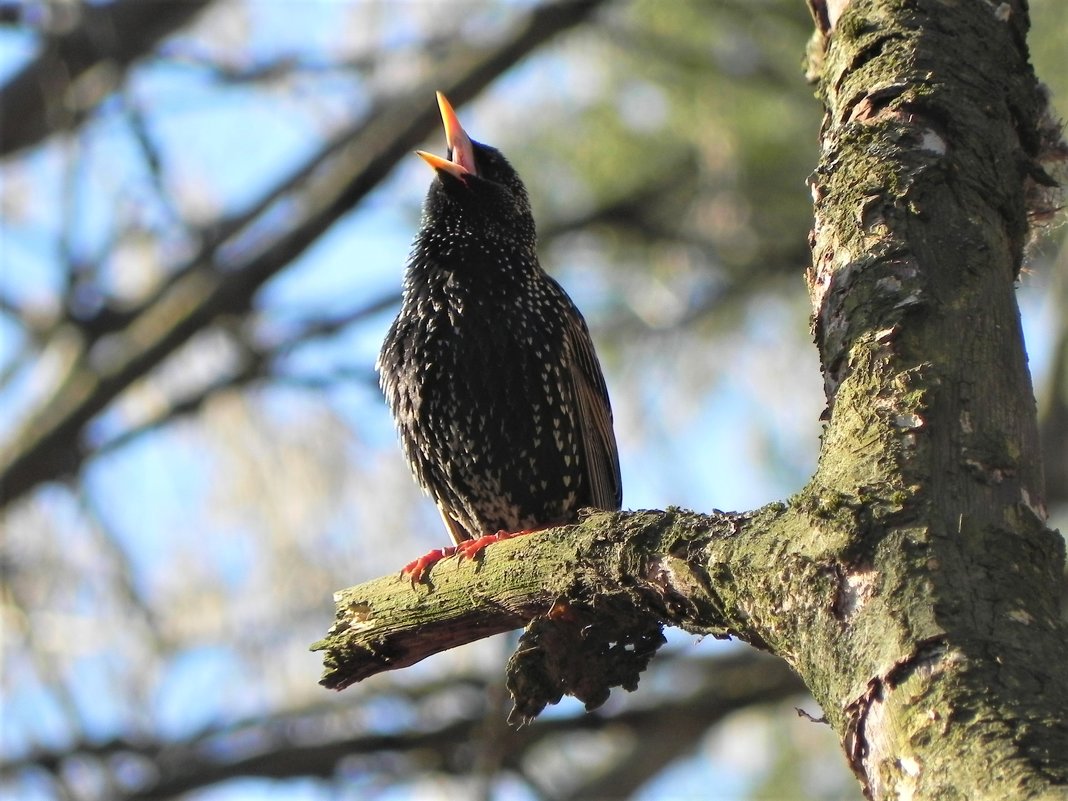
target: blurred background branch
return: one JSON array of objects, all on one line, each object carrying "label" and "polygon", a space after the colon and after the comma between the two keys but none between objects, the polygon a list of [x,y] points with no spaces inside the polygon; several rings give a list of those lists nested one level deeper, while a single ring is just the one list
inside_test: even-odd
[{"label": "blurred background branch", "polygon": [[[383,787],[403,784],[427,772],[462,775],[470,771],[470,744],[481,741],[492,688],[481,677],[456,677],[447,684],[386,688],[378,697],[424,712],[426,719],[420,726],[390,734],[366,734],[354,713],[331,704],[284,715],[247,720],[199,732],[184,741],[153,742],[146,739],[80,743],[63,752],[33,753],[3,768],[10,774],[33,769],[59,777],[75,762],[91,763],[105,773],[109,763],[125,762],[132,787],[115,787],[114,799],[163,799],[240,776],[279,779],[313,776],[329,779],[357,770],[367,771],[366,781]],[[783,663],[751,652],[719,659],[694,674],[703,683],[682,696],[601,715],[552,719],[509,735],[500,767],[551,800],[624,797],[628,788],[642,785],[667,765],[692,751],[702,732],[734,712],[753,705],[777,705],[804,694],[804,686]],[[537,770],[537,751],[547,743],[580,735],[602,739],[610,752],[603,763],[561,779],[555,789]],[[458,695],[466,700],[462,716],[443,719],[429,711],[444,698]],[[631,728],[652,736],[639,741],[621,735]],[[156,779],[147,789],[135,789],[146,775]]]}]

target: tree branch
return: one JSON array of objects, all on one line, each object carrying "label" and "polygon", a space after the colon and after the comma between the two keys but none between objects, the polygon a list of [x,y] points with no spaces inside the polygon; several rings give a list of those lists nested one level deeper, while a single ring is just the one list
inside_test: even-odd
[{"label": "tree branch", "polygon": [[[256,719],[207,731],[181,741],[117,740],[99,743],[84,740],[63,751],[38,752],[0,764],[0,778],[31,770],[60,775],[72,759],[82,764],[128,764],[142,760],[158,768],[159,774],[116,783],[117,797],[132,801],[169,798],[230,779],[245,777],[275,778],[332,777],[343,763],[361,759],[361,769],[392,786],[426,767],[426,754],[434,754],[434,769],[448,774],[468,765],[470,743],[484,723],[486,682],[456,677],[430,695],[431,702],[444,692],[461,693],[471,701],[462,705],[463,713],[435,727],[385,735],[355,730],[348,710],[333,703],[323,708],[268,720]],[[733,712],[760,703],[773,703],[804,693],[804,686],[783,663],[751,652],[704,660],[700,684],[684,694],[673,694],[661,704],[632,707],[611,715],[559,717],[508,735],[501,766],[525,774],[525,756],[563,733],[599,730],[606,727],[664,734],[649,743],[647,735],[620,751],[614,768],[587,777],[577,772],[572,780],[583,783],[569,795],[575,798],[617,798],[670,762],[692,751],[700,741],[700,733]],[[418,705],[425,688],[391,688],[377,695],[390,697],[393,703]],[[321,740],[321,732],[334,732],[333,736]]]},{"label": "tree branch", "polygon": [[579,525],[546,530],[493,544],[475,561],[444,560],[433,567],[425,585],[413,585],[402,575],[381,578],[337,593],[337,620],[327,636],[312,647],[325,652],[322,685],[339,690],[380,672],[407,667],[435,653],[519,627],[566,601],[568,610],[561,609],[558,618],[571,614],[571,607],[586,602],[615,607],[619,625],[634,625],[629,615],[645,616],[657,625],[668,622],[692,632],[720,636],[739,632],[711,613],[715,601],[698,588],[707,584],[707,576],[696,577],[686,561],[670,554],[693,545],[692,530],[697,527],[703,537],[730,536],[740,519],[732,516],[714,517],[678,512],[594,513]]}]

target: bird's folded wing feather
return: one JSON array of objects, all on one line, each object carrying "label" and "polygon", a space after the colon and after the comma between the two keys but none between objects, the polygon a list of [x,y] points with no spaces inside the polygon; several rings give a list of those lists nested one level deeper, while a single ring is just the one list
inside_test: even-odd
[{"label": "bird's folded wing feather", "polygon": [[569,367],[572,386],[577,405],[580,428],[593,507],[614,510],[621,508],[622,491],[619,461],[607,388],[585,324],[578,313],[574,310],[568,334],[571,356]]}]

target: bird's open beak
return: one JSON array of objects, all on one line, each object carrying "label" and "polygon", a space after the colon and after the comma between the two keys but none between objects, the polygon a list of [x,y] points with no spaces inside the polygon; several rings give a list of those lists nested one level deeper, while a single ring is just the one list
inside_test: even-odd
[{"label": "bird's open beak", "polygon": [[468,174],[477,174],[472,143],[470,138],[460,124],[454,110],[444,94],[439,91],[436,95],[447,141],[449,158],[442,158],[425,151],[415,151],[417,155],[438,172],[443,172],[463,181]]}]

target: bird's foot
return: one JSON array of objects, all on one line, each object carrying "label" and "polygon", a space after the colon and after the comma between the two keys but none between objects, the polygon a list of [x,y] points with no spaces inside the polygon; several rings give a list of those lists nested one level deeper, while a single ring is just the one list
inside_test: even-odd
[{"label": "bird's foot", "polygon": [[457,546],[450,546],[433,550],[404,566],[399,575],[409,577],[413,587],[422,581],[425,574],[429,571],[430,567],[439,561],[455,554],[458,550]]},{"label": "bird's foot", "polygon": [[455,549],[459,560],[468,559],[473,559],[488,546],[496,542],[532,533],[536,528],[512,532],[501,530],[493,534],[484,535],[476,539],[463,541]]},{"label": "bird's foot", "polygon": [[413,587],[422,581],[433,565],[442,560],[455,555],[460,560],[476,558],[487,546],[496,542],[532,533],[539,529],[527,529],[514,532],[501,530],[493,534],[485,535],[472,540],[466,540],[458,545],[433,550],[404,566],[399,575],[409,577]]}]

